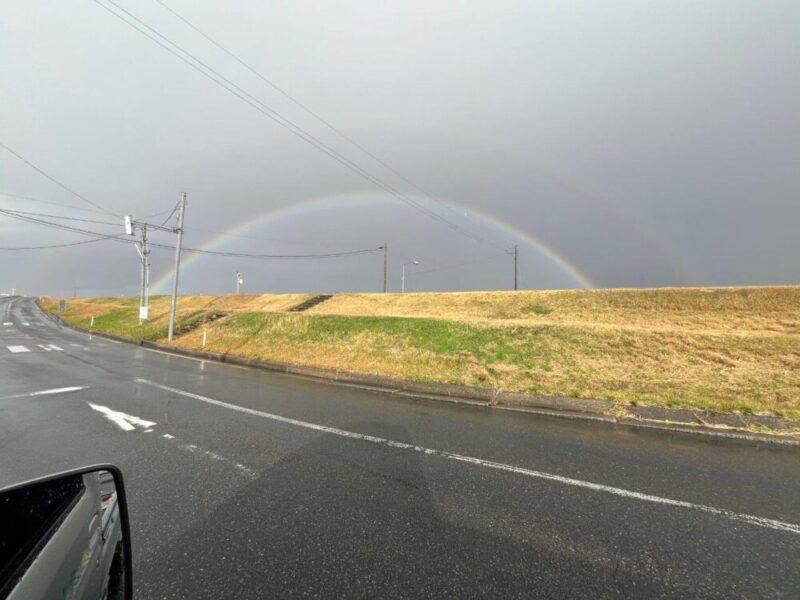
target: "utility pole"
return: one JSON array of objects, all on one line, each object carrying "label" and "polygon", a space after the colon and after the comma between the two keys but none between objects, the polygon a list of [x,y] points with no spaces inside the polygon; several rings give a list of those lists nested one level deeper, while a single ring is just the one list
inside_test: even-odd
[{"label": "utility pole", "polygon": [[236,294],[239,295],[240,293],[240,287],[243,283],[243,275],[241,272],[237,272],[236,275]]},{"label": "utility pole", "polygon": [[176,312],[177,295],[178,287],[182,241],[184,226],[184,218],[187,194],[183,192],[179,201],[177,219],[177,226],[174,231],[177,235],[174,273],[169,322],[168,331],[168,341],[171,342],[173,338]]},{"label": "utility pole", "polygon": [[383,268],[383,293],[387,293],[388,289],[388,243],[385,242],[383,246],[384,253]]},{"label": "utility pole", "polygon": [[139,324],[142,325],[148,318],[149,288],[149,257],[150,251],[147,245],[147,236],[148,228],[178,234],[176,246],[175,265],[168,331],[168,341],[173,339],[180,260],[183,232],[184,215],[186,202],[186,193],[182,193],[177,209],[177,226],[173,228],[160,225],[151,224],[140,221],[135,221],[131,215],[124,216],[125,233],[129,236],[135,236],[138,230],[141,236],[140,241],[134,244],[141,259],[140,299]]},{"label": "utility pole", "polygon": [[511,249],[507,250],[507,254],[513,255],[514,259],[514,291],[518,290],[518,245],[515,244]]},{"label": "utility pole", "polygon": [[141,259],[140,284],[139,326],[141,325],[148,319],[148,256],[150,251],[147,247],[147,225],[143,223],[140,227],[141,238],[139,243],[136,247]]}]

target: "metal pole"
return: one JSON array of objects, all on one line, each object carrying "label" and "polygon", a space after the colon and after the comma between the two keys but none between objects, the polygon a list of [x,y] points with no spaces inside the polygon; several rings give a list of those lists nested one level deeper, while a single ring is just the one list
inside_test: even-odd
[{"label": "metal pole", "polygon": [[141,232],[141,238],[139,250],[141,261],[140,286],[140,302],[139,325],[143,324],[145,319],[143,318],[144,310],[146,306],[146,282],[147,276],[146,272],[147,268],[147,247],[146,226],[143,225],[140,230]]},{"label": "metal pole", "polygon": [[179,275],[182,241],[184,226],[184,215],[186,203],[186,193],[183,191],[179,202],[176,231],[178,235],[176,245],[175,263],[169,321],[168,334],[168,341],[172,342],[174,331]]},{"label": "metal pole", "polygon": [[149,257],[150,251],[147,246],[147,226],[143,225],[144,255],[144,272],[145,276],[144,283],[144,307],[147,314],[147,318],[149,318],[149,276],[150,268]]},{"label": "metal pole", "polygon": [[402,267],[401,286],[401,293],[404,293],[405,289],[405,265],[404,263]]},{"label": "metal pole", "polygon": [[383,292],[387,294],[388,288],[388,243],[384,243],[383,247],[384,251],[383,272]]},{"label": "metal pole", "polygon": [[514,244],[514,291],[518,290],[518,245]]}]

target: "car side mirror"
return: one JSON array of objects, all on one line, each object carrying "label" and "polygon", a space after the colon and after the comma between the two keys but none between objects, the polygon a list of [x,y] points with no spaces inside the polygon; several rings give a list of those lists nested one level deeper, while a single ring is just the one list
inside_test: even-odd
[{"label": "car side mirror", "polygon": [[113,465],[97,465],[58,474],[19,484],[0,490],[0,600],[35,600],[49,598],[128,600],[132,597],[132,583],[130,533],[126,496],[121,472]]}]

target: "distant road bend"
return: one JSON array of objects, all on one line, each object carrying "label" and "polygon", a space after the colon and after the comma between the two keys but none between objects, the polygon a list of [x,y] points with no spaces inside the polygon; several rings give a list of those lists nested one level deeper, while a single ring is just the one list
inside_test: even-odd
[{"label": "distant road bend", "polygon": [[87,335],[62,327],[41,313],[30,298],[0,298],[0,485],[90,463],[111,462],[121,466],[129,488],[136,594],[139,598],[255,598],[276,596],[469,597],[796,597],[800,582],[800,449],[761,445],[418,400],[176,356]]}]

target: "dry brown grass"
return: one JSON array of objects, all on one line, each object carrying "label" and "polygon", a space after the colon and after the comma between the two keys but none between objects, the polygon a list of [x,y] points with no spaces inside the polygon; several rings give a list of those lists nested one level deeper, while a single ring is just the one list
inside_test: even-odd
[{"label": "dry brown grass", "polygon": [[678,288],[448,293],[394,294],[341,294],[311,310],[314,314],[415,317],[455,320],[465,322],[492,322],[508,326],[547,324],[583,327],[594,327],[743,334],[800,333],[800,286],[727,288]]},{"label": "dry brown grass", "polygon": [[[215,311],[230,315],[177,338],[176,345],[198,348],[203,327],[208,331],[208,350],[270,360],[418,380],[485,386],[546,394],[615,399],[619,402],[679,406],[800,417],[800,287],[766,288],[621,290],[436,294],[341,294],[301,315],[282,312],[306,299],[309,295],[191,296],[180,298],[178,316],[188,322]],[[162,297],[151,302],[152,320],[145,329],[135,327],[136,299],[70,299],[67,319],[85,326],[90,315],[106,315],[102,325],[107,331],[155,339],[164,337],[169,299]]]}]

